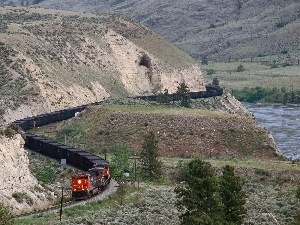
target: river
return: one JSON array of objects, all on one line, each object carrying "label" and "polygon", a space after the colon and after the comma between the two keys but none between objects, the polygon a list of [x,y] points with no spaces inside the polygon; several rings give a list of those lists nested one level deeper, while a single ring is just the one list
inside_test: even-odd
[{"label": "river", "polygon": [[259,104],[243,103],[254,115],[260,126],[266,128],[272,135],[278,147],[284,155],[288,158],[296,159],[300,158],[300,111],[300,107],[294,106],[275,105],[267,104]]}]

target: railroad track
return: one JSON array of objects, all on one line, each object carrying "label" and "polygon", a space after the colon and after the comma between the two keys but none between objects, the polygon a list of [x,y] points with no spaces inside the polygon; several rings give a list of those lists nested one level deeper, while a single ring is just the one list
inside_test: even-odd
[{"label": "railroad track", "polygon": [[[70,201],[63,203],[62,208],[63,210],[67,208],[79,205],[84,205],[94,201],[97,201],[102,200],[106,198],[117,191],[117,183],[115,180],[111,180],[110,184],[109,184],[105,190],[97,194],[92,196],[89,198],[85,200],[75,201]],[[47,208],[43,209],[25,213],[23,214],[16,215],[15,218],[20,218],[29,217],[37,215],[45,214],[49,213],[53,213],[57,212],[58,214],[60,213],[61,205],[57,205]]]}]

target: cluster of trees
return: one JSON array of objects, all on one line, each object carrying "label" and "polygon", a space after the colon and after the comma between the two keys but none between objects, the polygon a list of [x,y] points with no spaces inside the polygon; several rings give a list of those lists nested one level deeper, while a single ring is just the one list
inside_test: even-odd
[{"label": "cluster of trees", "polygon": [[269,89],[271,88],[256,87],[252,88],[244,87],[243,89],[239,90],[234,90],[232,93],[239,101],[248,102],[254,103],[255,102],[280,103],[285,104],[289,103],[294,104],[299,104],[300,102],[300,90],[288,90],[285,88],[275,88]]},{"label": "cluster of trees", "polygon": [[[176,94],[179,98],[179,101],[181,106],[189,108],[191,103],[191,99],[189,95],[190,90],[189,89],[189,88],[184,81],[183,83],[180,83],[177,88]],[[166,88],[163,93],[158,94],[157,102],[164,104],[169,104],[172,100],[169,96],[168,90]]]},{"label": "cluster of trees", "polygon": [[[154,133],[151,131],[144,136],[143,144],[143,148],[138,156],[140,157],[139,161],[140,161],[139,166],[140,172],[139,172],[144,179],[152,181],[156,180],[160,178],[162,174],[162,164],[159,159],[159,155],[158,142],[156,138]],[[124,171],[128,172],[132,174],[138,172],[133,170],[133,166],[130,166],[130,156],[132,155],[127,145],[117,145],[111,149],[113,156],[111,162],[111,171],[112,175],[115,179],[120,181],[123,177]]]},{"label": "cluster of trees", "polygon": [[228,165],[223,168],[223,174],[218,177],[210,164],[200,159],[196,159],[183,166],[184,183],[176,188],[175,192],[177,195],[177,200],[176,204],[181,213],[180,217],[182,225],[196,224],[211,225],[233,225],[242,224],[247,212],[246,208],[244,206],[246,202],[245,197],[245,193],[242,189],[243,185],[241,178],[234,174],[234,168]]}]

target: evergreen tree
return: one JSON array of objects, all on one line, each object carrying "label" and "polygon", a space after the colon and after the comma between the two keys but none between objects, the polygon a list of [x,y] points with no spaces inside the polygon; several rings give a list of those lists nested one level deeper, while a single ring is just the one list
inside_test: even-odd
[{"label": "evergreen tree", "polygon": [[220,178],[220,194],[223,205],[223,211],[225,220],[232,223],[233,224],[238,225],[242,224],[247,211],[245,207],[244,206],[246,202],[245,197],[245,193],[242,189],[243,185],[241,180],[240,177],[236,176],[234,172],[234,167],[227,165],[223,168],[223,173],[221,177]]},{"label": "evergreen tree", "polygon": [[208,65],[208,59],[207,55],[203,55],[202,58],[202,62],[201,60],[202,65]]},{"label": "evergreen tree", "polygon": [[130,170],[129,165],[129,159],[130,155],[129,150],[127,145],[125,145],[119,144],[121,145],[117,145],[112,148],[112,157],[110,169],[111,169],[112,176],[116,179],[120,179],[123,177],[124,171],[128,171]]},{"label": "evergreen tree", "polygon": [[167,104],[171,102],[171,98],[169,96],[168,89],[166,89],[165,88],[164,93],[159,93],[157,97],[157,101],[158,103],[162,103]]},{"label": "evergreen tree", "polygon": [[215,86],[219,86],[219,80],[217,78],[213,78],[212,85]]},{"label": "evergreen tree", "polygon": [[218,192],[219,188],[218,183],[218,179],[215,174],[215,172],[210,164],[200,159],[196,159],[188,163],[187,167],[185,170],[184,185],[176,187],[175,192],[177,196],[176,206],[183,213],[180,215],[181,223],[183,225],[197,224],[210,225],[216,225],[220,224],[224,225],[223,217],[221,211],[222,208],[220,198]]},{"label": "evergreen tree", "polygon": [[141,168],[145,175],[152,181],[152,180],[160,178],[162,174],[161,168],[162,164],[159,160],[159,155],[157,143],[158,143],[153,132],[151,131],[150,133],[145,135],[143,146],[143,149],[141,153]]},{"label": "evergreen tree", "polygon": [[14,216],[10,209],[2,203],[0,201],[0,225],[13,225],[14,223]]},{"label": "evergreen tree", "polygon": [[180,101],[181,106],[189,108],[190,107],[191,99],[189,93],[190,91],[188,87],[185,83],[184,81],[182,84],[181,82],[177,88],[176,94],[178,95]]}]

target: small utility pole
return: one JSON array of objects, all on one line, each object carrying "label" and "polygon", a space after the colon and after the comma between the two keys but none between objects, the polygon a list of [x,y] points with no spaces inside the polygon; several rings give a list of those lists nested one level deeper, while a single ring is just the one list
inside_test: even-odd
[{"label": "small utility pole", "polygon": [[62,188],[61,191],[61,199],[60,212],[60,222],[61,220],[62,215],[63,201],[63,186],[60,188]]}]

